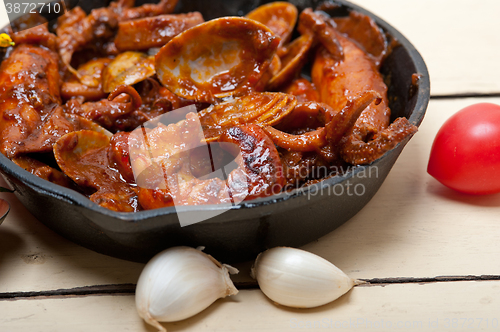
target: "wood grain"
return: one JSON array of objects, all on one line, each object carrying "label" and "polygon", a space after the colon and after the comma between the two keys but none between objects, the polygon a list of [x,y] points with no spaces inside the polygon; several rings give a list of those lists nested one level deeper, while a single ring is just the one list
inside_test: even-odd
[{"label": "wood grain", "polygon": [[[200,332],[209,331],[233,331],[237,332],[262,331],[284,332],[297,330],[320,331],[338,329],[346,329],[356,331],[416,330],[421,331],[498,331],[500,316],[497,303],[500,297],[500,283],[488,281],[470,282],[456,282],[357,287],[333,303],[318,308],[305,310],[284,308],[273,304],[259,291],[241,291],[238,295],[225,299],[219,300],[203,312],[192,318],[181,322],[163,324],[169,332],[184,331]],[[0,301],[0,324],[2,331],[29,332],[89,332],[129,331],[140,332],[156,331],[141,321],[136,311],[133,296],[93,296],[91,297],[65,297],[44,299]]]},{"label": "wood grain", "polygon": [[500,71],[500,47],[495,46],[500,44],[500,21],[497,16],[500,11],[500,3],[496,0],[484,0],[470,1],[466,0],[446,1],[421,0],[417,1],[371,0],[351,0],[355,3],[374,13],[399,30],[406,38],[410,40],[422,55],[429,69],[431,80],[431,90],[433,95],[454,95],[466,93],[500,93],[500,81],[496,78]]},{"label": "wood grain", "polygon": [[[367,206],[353,218],[335,231],[303,248],[329,260],[355,278],[375,278],[500,275],[500,262],[497,258],[500,253],[500,224],[498,220],[500,209],[500,195],[473,197],[457,194],[444,187],[426,173],[426,164],[433,138],[440,126],[450,115],[473,102],[486,101],[500,103],[500,99],[432,100],[427,115],[419,131],[404,150],[381,189]],[[116,259],[95,253],[65,240],[38,222],[9,194],[1,193],[0,197],[7,198],[13,205],[11,213],[0,228],[0,293],[26,291],[40,291],[99,285],[136,283],[143,265]],[[240,282],[253,282],[249,277],[250,262],[236,266],[242,271],[235,281]]]}]

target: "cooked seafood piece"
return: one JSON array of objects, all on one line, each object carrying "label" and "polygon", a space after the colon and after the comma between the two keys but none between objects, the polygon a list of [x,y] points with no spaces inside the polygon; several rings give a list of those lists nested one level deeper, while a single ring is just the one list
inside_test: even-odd
[{"label": "cooked seafood piece", "polygon": [[[340,111],[336,111],[327,105],[313,102],[303,105],[296,110],[300,113],[296,115],[299,119],[308,118],[322,117],[324,122],[324,127],[298,135],[289,134],[269,126],[263,128],[277,146],[290,150],[302,152],[318,151],[328,146],[335,149],[340,140],[353,125],[365,108],[375,100],[381,101],[380,95],[374,91],[369,91],[348,102],[344,108]],[[297,125],[297,120],[294,116],[296,112],[294,110],[291,114],[293,120]],[[292,122],[288,122],[289,127],[295,124]],[[335,159],[334,155],[329,159]],[[330,153],[336,153],[334,150]],[[316,116],[313,115],[316,111]]]},{"label": "cooked seafood piece", "polygon": [[117,56],[103,71],[103,91],[109,93],[113,91],[118,87],[122,85],[133,85],[142,81],[154,75],[155,75],[154,58],[144,53],[138,52],[124,52]]},{"label": "cooked seafood piece", "polygon": [[135,1],[133,0],[125,0],[121,3],[127,3],[127,6],[123,6],[124,8],[120,16],[120,21],[126,21],[146,17],[151,17],[165,14],[169,14],[173,12],[179,0],[160,0],[158,4],[145,4],[139,7],[134,7]]},{"label": "cooked seafood piece", "polygon": [[261,92],[266,91],[267,86],[270,80],[280,72],[282,68],[282,65],[280,57],[276,54],[275,54],[272,59],[271,63],[260,79],[258,83],[254,86],[254,90],[257,92]]},{"label": "cooked seafood piece", "polygon": [[69,114],[65,113],[64,115],[67,120],[71,123],[72,123],[75,129],[75,131],[85,130],[89,130],[99,132],[111,138],[113,134],[107,130],[96,123],[88,119],[75,114]]},{"label": "cooked seafood piece", "polygon": [[13,41],[16,45],[23,44],[29,44],[42,45],[54,51],[58,50],[57,49],[57,38],[54,34],[49,32],[47,24],[42,24],[28,29],[13,33],[12,36]]},{"label": "cooked seafood piece", "polygon": [[59,54],[63,63],[73,74],[79,78],[78,72],[71,67],[71,61],[74,53],[85,48],[94,41],[111,39],[114,35],[114,31],[118,24],[118,12],[123,10],[113,3],[110,7],[95,9],[88,16],[80,7],[76,7],[62,16],[58,18],[58,22],[56,31],[58,38],[58,46]]},{"label": "cooked seafood piece", "polygon": [[119,23],[118,31],[114,42],[119,51],[129,51],[146,50],[152,48],[162,47],[174,37],[184,31],[188,29],[204,22],[202,15],[196,11],[192,13],[172,15],[164,15],[127,21]]},{"label": "cooked seafood piece", "polygon": [[174,93],[184,98],[201,102],[213,103],[218,98],[241,95],[253,90],[272,61],[280,40],[266,26],[253,20],[236,17],[225,17],[203,23],[181,33],[164,46],[156,56],[156,69],[159,80],[166,87]]},{"label": "cooked seafood piece", "polygon": [[314,37],[316,41],[320,42],[330,53],[333,57],[339,61],[343,60],[344,55],[342,47],[337,37],[338,33],[336,30],[334,21],[328,19],[327,15],[320,12],[313,12],[311,8],[307,8],[300,14],[298,30],[302,35],[309,35]]},{"label": "cooked seafood piece", "polygon": [[113,53],[117,51],[113,41],[119,22],[146,17],[154,16],[171,13],[174,9],[178,0],[162,0],[157,4],[146,4],[140,7],[132,8],[135,2],[128,0],[120,0],[112,3],[107,7],[92,10],[88,16],[80,7],[76,7],[64,15],[59,17],[56,31],[58,38],[58,48],[62,61],[72,73],[79,77],[77,72],[71,66],[71,61],[74,53],[87,47],[96,47],[96,44],[100,44],[101,51],[108,53]]},{"label": "cooked seafood piece", "polygon": [[274,125],[291,112],[297,103],[295,96],[279,93],[252,93],[243,97],[212,106],[204,110],[199,113],[201,123],[206,141],[213,141],[218,139],[220,135],[230,127],[246,124]]},{"label": "cooked seafood piece", "polygon": [[295,78],[299,76],[301,70],[308,58],[309,51],[313,44],[313,37],[310,35],[302,35],[288,45],[281,59],[281,70],[274,76],[270,80],[267,85],[267,90],[275,91],[294,80]]},{"label": "cooked seafood piece", "polygon": [[378,105],[370,104],[358,119],[351,132],[342,142],[341,154],[344,160],[355,165],[370,163],[379,158],[402,140],[412,135],[417,131],[417,127],[413,125],[404,117],[389,126],[391,112],[388,106],[387,89],[382,77],[373,61],[356,43],[337,33],[337,38],[343,50],[344,58],[340,61],[323,47],[317,52],[312,71],[312,78],[320,93],[321,101],[329,105],[336,110],[342,109],[351,100],[362,91],[373,90],[380,94],[382,101]]},{"label": "cooked seafood piece", "polygon": [[12,158],[12,160],[14,163],[32,174],[50,182],[60,185],[67,188],[73,189],[77,189],[74,183],[62,172],[38,160],[33,158],[26,155],[22,155]]},{"label": "cooked seafood piece", "polygon": [[326,104],[316,101],[305,101],[301,102],[298,102],[294,109],[279,123],[273,127],[281,131],[292,134],[298,135],[316,130],[317,129],[325,126],[325,121],[326,113],[333,110]]},{"label": "cooked seafood piece", "polygon": [[372,19],[368,16],[355,11],[351,11],[348,17],[343,17],[335,18],[336,28],[337,30],[357,42],[371,57],[377,67],[380,67],[382,61],[387,54],[388,50],[388,42],[383,32]]},{"label": "cooked seafood piece", "polygon": [[376,108],[371,105],[363,115],[361,119],[370,118],[374,130],[378,130],[389,125],[390,117],[390,111],[388,107],[387,88],[380,73],[376,69],[374,64],[364,52],[351,41],[344,37],[339,36],[341,42],[345,51],[345,60],[340,62],[336,60],[327,50],[323,48],[318,51],[313,65],[312,76],[313,82],[320,92],[321,101],[326,103],[335,109],[342,109],[346,103],[361,91],[368,89],[376,91],[382,96],[383,100]]},{"label": "cooked seafood piece", "polygon": [[335,172],[335,167],[332,163],[327,161],[320,155],[314,152],[306,152],[290,151],[282,149],[279,149],[280,155],[286,178],[286,184],[285,189],[295,189],[305,185],[305,181],[309,181],[313,179],[321,179],[333,172]]},{"label": "cooked seafood piece", "polygon": [[112,136],[110,143],[110,148],[108,151],[108,159],[111,167],[119,171],[125,181],[129,183],[135,183],[133,171],[130,160],[129,145],[129,140],[130,132],[119,132]]},{"label": "cooked seafood piece", "polygon": [[[288,2],[280,1],[276,1],[260,6],[246,15],[247,18],[255,20],[265,25],[276,35],[281,39],[279,47],[281,49],[289,42],[293,31],[297,21],[298,11],[294,5]],[[280,56],[282,51],[279,50]]]},{"label": "cooked seafood piece", "polygon": [[280,192],[285,183],[285,179],[278,153],[273,143],[257,124],[232,127],[223,132],[218,142],[234,156],[237,168],[229,172],[228,176],[223,178],[198,176],[203,175],[206,162],[213,164],[211,153],[200,157],[198,147],[203,147],[202,139],[203,135],[197,115],[193,113],[188,113],[185,120],[167,126],[160,124],[155,129],[134,131],[131,135],[129,141],[131,161],[139,188],[139,202],[144,208],[149,209],[171,206],[209,204],[233,204],[248,199],[268,196]]},{"label": "cooked seafood piece", "polygon": [[367,137],[361,132],[357,132],[355,127],[350,136],[347,137],[342,149],[341,154],[345,161],[355,165],[368,164],[383,156],[388,151],[394,148],[397,144],[410,137],[417,132],[418,128],[412,124],[405,118],[401,117],[396,119],[390,126],[378,132],[378,134],[371,139],[367,138],[363,141],[362,137]]},{"label": "cooked seafood piece", "polygon": [[[185,119],[177,123],[172,123],[167,126],[160,122],[154,129],[138,128],[129,135],[129,148],[130,160],[138,188],[139,202],[144,209],[152,209],[174,205],[174,195],[180,199],[184,196],[184,191],[191,187],[184,185],[178,188],[178,181],[185,183],[195,178],[190,175],[189,163],[189,151],[199,146],[203,138],[198,116],[193,113],[188,113]],[[176,179],[179,172],[180,178]]]},{"label": "cooked seafood piece", "polygon": [[319,93],[316,87],[308,80],[304,78],[295,79],[287,86],[281,91],[288,94],[294,95],[299,103],[304,102],[314,101],[319,102],[320,100]]},{"label": "cooked seafood piece", "polygon": [[285,183],[285,177],[283,171],[283,167],[279,155],[273,142],[259,126],[254,124],[247,124],[247,125],[232,127],[227,129],[219,138],[218,142],[232,143],[238,146],[240,150],[240,155],[235,159],[239,167],[229,174],[227,182],[232,197],[238,197],[242,200],[249,200],[261,197],[265,197],[280,193]]},{"label": "cooked seafood piece", "polygon": [[68,101],[65,105],[66,113],[71,114],[75,114],[88,119],[104,127],[112,132],[133,130],[142,124],[174,109],[193,104],[193,102],[179,97],[175,95],[162,86],[154,78],[148,78],[136,86],[138,90],[130,86],[119,86],[105,99],[95,102],[84,102],[84,98],[74,98]]},{"label": "cooked seafood piece", "polygon": [[[15,106],[8,103],[4,104],[5,109],[4,118],[9,119],[9,112],[14,118],[16,125],[10,126],[8,121],[3,125],[7,125],[4,135],[13,134],[16,128],[20,131],[10,143],[10,152],[14,155],[32,153],[51,153],[53,144],[61,137],[70,132],[81,129],[82,121],[73,121],[66,116],[64,109],[60,105],[59,93],[58,89],[59,79],[56,53],[26,45],[21,45],[14,52],[11,59],[13,62],[11,67],[6,68],[5,75],[17,78],[15,80],[8,80],[5,85],[5,93],[8,93],[12,103],[17,102]],[[24,121],[14,115],[19,111]],[[92,123],[92,127],[100,127],[96,124]],[[85,126],[90,128],[89,123]],[[5,66],[10,62],[6,61]],[[10,89],[9,84],[13,84]]]},{"label": "cooked seafood piece", "polygon": [[99,59],[94,59],[80,66],[77,71],[80,79],[73,75],[67,80],[63,82],[61,89],[61,94],[63,98],[67,100],[76,97],[83,97],[89,101],[96,101],[105,98],[108,94],[103,90],[102,77],[104,69],[112,62],[112,58],[97,58]]},{"label": "cooked seafood piece", "polygon": [[59,92],[60,88],[60,80],[57,54],[49,49],[28,44],[22,44],[15,47],[9,57],[2,62],[0,70],[0,110],[0,152],[11,158],[18,154],[19,142],[23,141],[41,125],[45,116],[53,110],[53,105],[59,105],[61,101]]},{"label": "cooked seafood piece", "polygon": [[[137,89],[136,92],[140,95],[135,97],[140,99],[143,103],[139,106],[133,108],[132,112],[122,115],[116,119],[111,129],[114,131],[131,131],[146,122],[155,119],[161,115],[176,109],[193,104],[193,102],[179,97],[172,93],[167,89],[160,86],[159,82],[154,78],[149,78],[136,85]],[[127,87],[130,91],[135,90],[131,87]]]},{"label": "cooked seafood piece", "polygon": [[13,144],[13,148],[17,151],[18,154],[35,153],[48,153],[52,151],[53,144],[61,137],[70,132],[74,131],[75,127],[66,117],[62,106],[58,106],[54,105],[53,110],[49,113],[41,117],[41,122],[26,138]]},{"label": "cooked seafood piece", "polygon": [[118,86],[107,98],[97,102],[89,102],[83,103],[83,98],[74,98],[68,101],[65,105],[66,113],[78,115],[91,120],[112,131],[116,128],[116,120],[123,116],[131,113],[142,105],[142,99],[135,89],[129,86]]},{"label": "cooked seafood piece", "polygon": [[137,196],[132,186],[124,181],[118,171],[110,167],[110,163],[108,159],[108,153],[110,146],[110,138],[104,134],[93,131],[84,130],[70,133],[60,138],[54,145],[54,155],[58,164],[62,171],[72,179],[75,183],[84,188],[89,188],[97,191],[90,196],[90,200],[104,207],[114,211],[125,212],[134,212],[138,210]]}]

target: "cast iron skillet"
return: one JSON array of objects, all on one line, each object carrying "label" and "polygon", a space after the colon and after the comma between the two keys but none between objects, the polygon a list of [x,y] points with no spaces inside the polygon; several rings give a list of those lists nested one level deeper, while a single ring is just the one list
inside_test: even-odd
[{"label": "cast iron skillet", "polygon": [[[161,250],[175,245],[205,246],[207,252],[226,262],[248,260],[265,249],[276,246],[302,246],[330,232],[351,218],[367,204],[380,187],[408,140],[406,140],[369,166],[356,167],[345,175],[331,178],[292,194],[284,193],[270,197],[246,202],[222,214],[200,223],[185,227],[180,226],[177,213],[199,216],[221,208],[220,206],[194,206],[184,207],[176,212],[175,208],[166,208],[130,214],[114,212],[101,207],[76,192],[45,181],[25,171],[0,154],[0,168],[5,178],[13,188],[18,198],[36,218],[61,235],[89,249],[123,259],[144,262]],[[393,118],[404,116],[417,126],[422,122],[429,101],[430,87],[428,71],[421,56],[407,39],[383,20],[357,6],[342,0],[336,0],[337,8],[328,13],[335,16],[344,16],[352,9],[371,16],[388,35],[397,40],[399,44],[385,61],[381,69],[388,84]],[[177,12],[201,11],[206,20],[221,16],[242,15],[262,4],[271,1],[247,0],[184,0],[180,0]],[[85,0],[79,3],[86,11],[107,5],[107,1]],[[313,0],[293,0],[300,10],[309,7],[315,7],[323,1]],[[417,85],[412,85],[412,76],[416,73],[421,75]]]}]

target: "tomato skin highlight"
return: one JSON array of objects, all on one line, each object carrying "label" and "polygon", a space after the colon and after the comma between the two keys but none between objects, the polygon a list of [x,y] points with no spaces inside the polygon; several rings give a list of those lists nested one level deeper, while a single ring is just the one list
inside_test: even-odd
[{"label": "tomato skin highlight", "polygon": [[429,174],[446,186],[457,191],[469,194],[480,195],[491,194],[500,192],[500,105],[488,103],[481,103],[466,107],[455,114],[446,121],[437,133],[432,147],[427,170]]}]

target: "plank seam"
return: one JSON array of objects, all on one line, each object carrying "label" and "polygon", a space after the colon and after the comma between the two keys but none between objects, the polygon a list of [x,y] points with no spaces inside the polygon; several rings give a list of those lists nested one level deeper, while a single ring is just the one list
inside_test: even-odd
[{"label": "plank seam", "polygon": [[[41,298],[68,297],[94,296],[101,295],[131,295],[135,294],[136,284],[118,284],[114,285],[101,285],[80,287],[68,289],[63,289],[43,291],[17,292],[8,292],[0,293],[0,300],[15,300]],[[364,283],[357,287],[378,286],[385,286],[395,284],[422,284],[448,282],[481,281],[500,281],[500,275],[481,275],[477,276],[471,275],[466,276],[447,276],[425,277],[403,277],[383,278],[361,279]],[[257,283],[248,282],[234,283],[238,289],[258,289]]]},{"label": "plank seam", "polygon": [[0,300],[33,298],[44,297],[73,296],[105,295],[135,294],[136,284],[119,284],[117,285],[101,285],[80,287],[68,289],[63,289],[43,291],[15,292],[10,292],[0,293]]},{"label": "plank seam", "polygon": [[358,279],[365,282],[365,283],[359,286],[376,286],[394,284],[422,284],[444,282],[476,281],[496,281],[500,280],[500,275],[481,275],[477,276],[473,275],[466,276],[448,276],[426,277],[407,277],[385,278]]},{"label": "plank seam", "polygon": [[500,97],[500,92],[496,93],[476,93],[471,92],[471,93],[450,94],[444,95],[431,95],[430,98],[432,100],[440,100],[444,99],[445,100],[452,99],[473,98],[496,98]]}]

